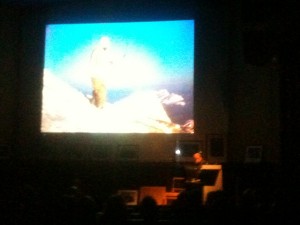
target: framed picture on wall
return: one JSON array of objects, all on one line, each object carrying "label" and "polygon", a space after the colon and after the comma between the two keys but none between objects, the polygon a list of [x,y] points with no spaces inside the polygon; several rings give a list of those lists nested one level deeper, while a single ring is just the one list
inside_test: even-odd
[{"label": "framed picture on wall", "polygon": [[118,150],[117,155],[118,155],[117,159],[124,160],[137,160],[139,157],[139,146],[137,145],[130,144],[126,145],[120,145],[118,146]]},{"label": "framed picture on wall", "polygon": [[245,158],[245,162],[248,163],[257,163],[261,162],[262,158],[262,151],[263,147],[259,145],[260,146],[247,146],[246,151]]},{"label": "framed picture on wall", "polygon": [[227,157],[226,144],[226,139],[224,135],[220,134],[208,134],[206,140],[207,138],[207,150],[208,154],[207,159],[209,163],[220,163],[225,162]]},{"label": "framed picture on wall", "polygon": [[93,160],[107,160],[111,159],[111,152],[112,146],[110,145],[103,145],[93,144],[86,148],[86,153],[84,154],[88,154],[88,157]]},{"label": "framed picture on wall", "polygon": [[138,191],[136,190],[119,190],[118,193],[124,200],[127,206],[128,205],[137,205],[138,203]]},{"label": "framed picture on wall", "polygon": [[205,157],[205,151],[204,153],[205,148],[205,146],[204,148],[205,142],[202,140],[179,140],[181,141],[177,141],[175,155],[176,153],[176,159],[177,161],[186,162],[192,162],[193,160],[193,154],[197,152],[202,151]]}]

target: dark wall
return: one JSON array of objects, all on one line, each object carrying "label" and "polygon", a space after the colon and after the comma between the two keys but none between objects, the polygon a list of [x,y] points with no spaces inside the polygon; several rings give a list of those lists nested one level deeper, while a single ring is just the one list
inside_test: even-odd
[{"label": "dark wall", "polygon": [[0,143],[4,145],[10,145],[14,140],[14,135],[16,123],[15,124],[16,113],[18,94],[18,84],[19,65],[20,35],[20,12],[17,8],[1,7],[0,25],[1,29],[0,42],[0,56],[1,60],[0,65],[0,77],[1,81],[0,98],[1,105],[0,112],[1,118],[0,122],[1,126],[0,137]]}]

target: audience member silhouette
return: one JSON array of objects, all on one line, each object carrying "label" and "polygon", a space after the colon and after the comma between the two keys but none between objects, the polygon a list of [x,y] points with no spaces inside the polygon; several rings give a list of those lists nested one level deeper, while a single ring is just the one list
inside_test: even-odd
[{"label": "audience member silhouette", "polygon": [[24,184],[20,185],[16,194],[15,204],[14,211],[12,214],[10,220],[11,218],[14,222],[12,223],[21,224],[31,224],[33,225],[43,223],[42,219],[43,210],[42,212],[43,205],[41,200],[39,188],[35,185],[28,183],[25,182]]},{"label": "audience member silhouette", "polygon": [[235,217],[237,211],[236,210],[235,203],[230,196],[225,191],[221,190],[216,190],[218,191],[212,191],[207,194],[206,203],[205,201],[206,215],[206,219],[207,225],[211,225],[218,224],[220,225],[224,224],[231,224],[235,222],[236,222]]},{"label": "audience member silhouette", "polygon": [[96,225],[96,220],[97,206],[96,202],[92,196],[86,193],[86,190],[82,187],[84,186],[80,180],[76,179],[73,185],[68,188],[67,192],[62,197],[60,212],[59,211],[60,216],[59,223],[63,225],[65,224],[70,225]]},{"label": "audience member silhouette", "polygon": [[186,225],[191,224],[195,224],[195,220],[199,223],[203,222],[204,208],[202,202],[202,200],[201,191],[196,189],[186,189],[179,193],[179,194],[176,200],[172,203],[171,208],[173,220],[172,221],[173,224],[184,224]]},{"label": "audience member silhouette", "polygon": [[142,217],[143,221],[145,225],[151,225],[158,224],[159,216],[159,209],[156,200],[151,196],[145,196],[140,203],[139,208],[140,213]]},{"label": "audience member silhouette", "polygon": [[121,195],[115,194],[114,194],[110,196],[109,197],[103,207],[103,212],[100,216],[99,214],[98,223],[100,225],[124,225],[128,224],[128,211],[127,206],[124,200]]}]

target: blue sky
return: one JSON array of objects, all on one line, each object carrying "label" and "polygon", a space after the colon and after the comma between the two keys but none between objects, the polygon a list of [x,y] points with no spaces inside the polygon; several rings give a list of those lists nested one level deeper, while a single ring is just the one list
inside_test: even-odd
[{"label": "blue sky", "polygon": [[[84,73],[91,53],[96,42],[103,36],[107,36],[111,39],[112,47],[117,58],[125,62],[118,67],[120,68],[128,62],[128,66],[120,70],[128,74],[129,78],[136,79],[136,85],[151,84],[155,85],[159,82],[181,82],[184,80],[192,83],[194,70],[194,20],[184,20],[180,21],[143,22],[101,23],[79,24],[55,24],[46,26],[45,55],[44,68],[48,70],[53,74],[69,82],[77,88],[88,88],[88,75]],[[124,87],[130,85],[125,79],[120,79],[119,83],[114,88]]]}]

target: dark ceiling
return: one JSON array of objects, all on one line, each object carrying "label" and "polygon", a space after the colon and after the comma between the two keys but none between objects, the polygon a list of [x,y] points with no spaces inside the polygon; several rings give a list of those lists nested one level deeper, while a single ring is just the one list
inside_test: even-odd
[{"label": "dark ceiling", "polygon": [[76,0],[0,0],[0,3],[10,5],[23,6],[38,5],[49,4],[53,4],[60,3],[78,1]]}]

